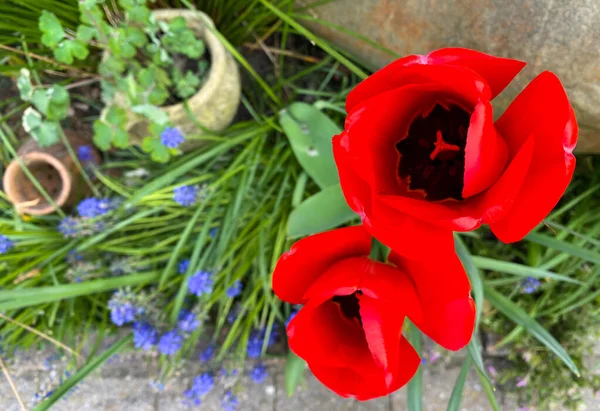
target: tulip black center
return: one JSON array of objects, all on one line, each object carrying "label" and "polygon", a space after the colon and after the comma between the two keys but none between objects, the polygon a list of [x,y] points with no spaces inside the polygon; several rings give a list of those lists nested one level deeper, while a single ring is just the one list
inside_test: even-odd
[{"label": "tulip black center", "polygon": [[426,200],[435,201],[450,199],[463,200],[462,193],[464,178],[464,166],[465,148],[470,119],[470,114],[456,105],[443,106],[437,103],[431,112],[416,117],[411,124],[406,137],[395,145],[401,156],[398,171],[400,178],[407,182],[409,190],[420,191],[424,192]]},{"label": "tulip black center", "polygon": [[357,291],[351,295],[337,296],[332,297],[332,301],[340,306],[342,313],[345,317],[352,320],[357,319],[362,326],[359,302],[357,295],[363,294],[361,291]]}]

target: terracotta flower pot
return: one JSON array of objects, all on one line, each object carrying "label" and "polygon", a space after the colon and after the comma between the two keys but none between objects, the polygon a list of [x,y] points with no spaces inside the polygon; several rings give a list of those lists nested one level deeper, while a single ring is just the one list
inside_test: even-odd
[{"label": "terracotta flower pot", "polygon": [[[188,27],[194,31],[200,39],[204,41],[210,57],[210,65],[206,80],[197,93],[187,100],[193,119],[187,113],[182,103],[161,107],[168,115],[171,122],[187,136],[203,134],[203,131],[197,126],[198,122],[206,129],[217,132],[223,130],[233,121],[241,100],[241,82],[239,70],[236,61],[209,27],[214,28],[214,23],[205,13],[182,9],[165,9],[151,12],[157,20],[167,22],[177,17],[182,17],[186,20]],[[114,103],[128,111],[129,118],[127,127],[132,143],[140,145],[143,139],[148,136],[147,131],[148,121],[143,117],[132,112],[127,104],[125,96],[119,93],[115,96]],[[185,152],[204,144],[200,140],[186,139],[179,148]]]},{"label": "terracotta flower pot", "polygon": [[[41,148],[34,139],[29,139],[21,146],[17,153],[22,161],[44,189],[59,207],[72,204],[80,193],[84,192],[86,187],[73,160],[70,156],[65,146],[61,143],[45,148]],[[16,158],[6,168],[3,178],[3,186],[8,198],[15,206],[20,213],[35,215],[46,215],[55,211],[55,207],[45,199],[28,177]],[[93,147],[90,142],[65,129],[65,133],[75,153],[81,145],[89,145]],[[100,156],[96,150],[92,149],[93,164],[100,164]]]}]

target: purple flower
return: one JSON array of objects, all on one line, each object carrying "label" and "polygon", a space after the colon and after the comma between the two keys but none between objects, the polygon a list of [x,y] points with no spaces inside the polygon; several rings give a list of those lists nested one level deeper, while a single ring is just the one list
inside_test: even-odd
[{"label": "purple flower", "polygon": [[136,310],[132,303],[128,302],[121,302],[110,300],[108,306],[111,311],[111,320],[116,326],[121,326],[127,323],[133,322],[135,319]]},{"label": "purple flower", "polygon": [[150,350],[152,346],[156,344],[158,335],[156,330],[153,329],[148,323],[144,322],[135,322],[133,328],[134,346],[139,349],[140,348],[144,350]]},{"label": "purple flower", "polygon": [[99,198],[90,197],[83,200],[78,204],[77,209],[78,213],[81,217],[88,218],[93,218],[101,216],[116,208],[117,204],[116,202],[106,198],[99,199]]},{"label": "purple flower", "polygon": [[233,298],[241,294],[242,288],[243,286],[240,280],[236,280],[233,284],[233,285],[228,288],[226,292],[227,296],[231,298]]},{"label": "purple flower", "polygon": [[188,279],[188,288],[191,293],[200,296],[204,294],[209,294],[212,292],[213,280],[211,277],[211,273],[203,271],[198,271],[192,276]]},{"label": "purple flower", "polygon": [[179,186],[174,189],[174,201],[178,203],[183,206],[191,206],[195,204],[197,200],[198,194],[198,188],[193,186],[189,186],[183,185],[185,186]]},{"label": "purple flower", "polygon": [[193,382],[192,389],[198,398],[207,394],[211,391],[214,386],[214,379],[212,375],[208,373],[203,374],[195,377]]},{"label": "purple flower", "polygon": [[78,221],[71,217],[65,217],[60,222],[58,227],[58,231],[66,238],[76,237],[79,233],[79,226]]},{"label": "purple flower", "polygon": [[134,321],[137,310],[131,301],[133,297],[131,293],[120,290],[114,293],[108,303],[108,307],[111,311],[111,319],[114,324],[121,326],[126,323],[132,322]]},{"label": "purple flower", "polygon": [[521,284],[525,293],[528,294],[534,293],[539,288],[541,284],[539,280],[535,278],[531,277],[528,277],[524,280],[523,280]]},{"label": "purple flower", "polygon": [[77,263],[78,262],[83,261],[83,255],[82,255],[75,250],[70,250],[66,258],[67,263],[68,263],[72,265]]},{"label": "purple flower", "polygon": [[261,383],[265,381],[268,375],[268,372],[266,367],[262,363],[258,363],[249,373],[250,378],[256,383]]},{"label": "purple flower", "polygon": [[166,127],[162,132],[160,138],[161,138],[161,142],[164,146],[168,148],[173,149],[177,148],[185,140],[183,135],[178,128]]},{"label": "purple flower", "polygon": [[518,388],[524,387],[528,385],[529,379],[527,375],[526,377],[522,378],[517,378],[517,382],[516,387],[520,387]]},{"label": "purple flower", "polygon": [[226,391],[223,396],[221,404],[223,410],[226,411],[234,411],[236,410],[239,403],[237,397],[233,395],[231,391]]},{"label": "purple flower", "polygon": [[90,162],[94,160],[93,151],[92,147],[88,145],[83,145],[78,147],[77,155],[80,161],[85,163],[86,162]]},{"label": "purple flower", "polygon": [[182,311],[179,316],[178,326],[179,330],[186,333],[190,333],[194,331],[200,324],[196,317],[194,313],[186,311]]},{"label": "purple flower", "polygon": [[209,234],[210,238],[214,239],[216,236],[218,232],[218,229],[215,227],[214,227],[210,229]]},{"label": "purple flower", "polygon": [[158,351],[162,354],[169,356],[174,354],[181,348],[183,341],[182,335],[181,337],[176,330],[172,330],[172,331],[165,333],[160,339],[158,343]]},{"label": "purple flower", "polygon": [[212,375],[208,373],[205,373],[195,377],[193,381],[192,387],[184,392],[184,395],[188,398],[193,400],[195,405],[199,405],[201,402],[201,398],[207,394],[213,389],[214,385],[214,379]]},{"label": "purple flower", "polygon": [[0,254],[4,254],[10,251],[14,246],[13,242],[10,239],[3,235],[0,235]]},{"label": "purple flower", "polygon": [[[247,350],[247,354],[249,358],[256,358],[260,357],[262,353],[262,349],[266,336],[266,330],[258,330],[253,332],[252,333],[248,341]],[[275,343],[278,333],[275,327],[272,327],[267,343],[267,347],[268,347]]]},{"label": "purple flower", "polygon": [[211,360],[214,353],[214,347],[213,345],[209,345],[200,355],[199,358],[202,363],[205,363]]},{"label": "purple flower", "polygon": [[178,265],[178,273],[181,274],[185,274],[187,271],[189,267],[190,261],[189,259],[184,259],[180,261]]}]

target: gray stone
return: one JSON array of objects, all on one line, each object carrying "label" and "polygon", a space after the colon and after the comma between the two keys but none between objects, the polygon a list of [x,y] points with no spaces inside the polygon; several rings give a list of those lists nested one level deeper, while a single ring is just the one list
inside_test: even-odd
[{"label": "gray stone", "polygon": [[[410,54],[425,54],[436,49],[450,46],[471,48],[495,55],[519,59],[529,63],[524,70],[498,98],[496,115],[500,114],[512,99],[542,70],[554,71],[562,81],[573,104],[580,127],[579,152],[600,152],[600,79],[600,61],[597,56],[600,42],[600,3],[596,0],[561,1],[551,0],[403,0],[337,0],[309,10],[312,15],[358,33],[393,51],[391,55],[326,25],[306,23],[319,34],[349,50],[373,68],[379,68],[397,57]],[[299,4],[306,5],[316,0],[297,0]]]}]

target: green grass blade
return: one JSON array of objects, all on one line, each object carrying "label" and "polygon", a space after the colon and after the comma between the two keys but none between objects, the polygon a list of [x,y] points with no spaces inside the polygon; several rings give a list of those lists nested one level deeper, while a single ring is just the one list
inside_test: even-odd
[{"label": "green grass blade", "polygon": [[37,406],[33,411],[44,411],[49,409],[73,388],[91,373],[96,370],[115,354],[119,352],[127,346],[132,341],[132,335],[128,335],[112,345],[111,347],[100,355],[90,361],[72,376],[66,380],[55,390],[51,396]]},{"label": "green grass blade", "polygon": [[465,382],[469,372],[471,365],[471,360],[467,357],[464,361],[451,394],[447,407],[447,411],[459,411],[462,399]]},{"label": "green grass blade", "polygon": [[159,277],[159,273],[152,273],[138,274],[120,277],[92,280],[87,282],[53,286],[30,288],[15,290],[4,290],[0,291],[0,311],[23,308],[40,304],[81,296],[94,294],[112,290],[122,287],[131,286],[137,286],[150,283],[157,281]]},{"label": "green grass blade", "polygon": [[485,287],[485,295],[487,300],[497,309],[503,314],[517,324],[521,326],[535,337],[539,341],[560,358],[569,368],[574,374],[579,375],[579,372],[574,362],[566,351],[554,337],[536,321],[528,315],[525,311],[510,300],[492,288]]},{"label": "green grass blade", "polygon": [[575,284],[583,284],[582,282],[563,275],[557,274],[553,272],[537,268],[515,263],[483,257],[472,256],[472,259],[475,265],[480,269],[506,273],[524,277],[545,278],[555,279],[554,280],[567,282]]},{"label": "green grass blade", "polygon": [[475,264],[469,251],[460,237],[455,233],[455,246],[456,252],[463,265],[463,266],[469,277],[476,306],[476,330],[478,327],[483,307],[484,294],[483,285],[480,272]]},{"label": "green grass blade", "polygon": [[493,411],[501,411],[495,395],[495,388],[491,383],[488,377],[483,373],[476,366],[475,370],[482,384],[484,391],[486,394],[489,403]]},{"label": "green grass blade", "polygon": [[364,79],[369,75],[337,51],[326,42],[314,34],[288,15],[283,12],[266,0],[260,0],[261,3],[275,14],[282,20],[288,24],[302,35],[313,42],[334,58],[345,66],[355,74],[362,79]]},{"label": "green grass blade", "polygon": [[306,362],[291,351],[289,351],[285,367],[284,376],[285,374],[285,385],[287,394],[290,398],[303,378],[306,367]]},{"label": "green grass blade", "polygon": [[531,233],[525,237],[525,239],[550,248],[557,250],[575,257],[578,257],[595,264],[600,264],[600,253],[595,252],[551,237],[549,236],[537,233]]},{"label": "green grass blade", "polygon": [[[420,411],[423,409],[422,398],[422,368],[419,366],[418,370],[409,382],[407,386],[407,407],[409,411]],[[415,325],[411,323],[408,332],[408,339],[411,344],[420,357],[421,355],[421,333]]]}]

